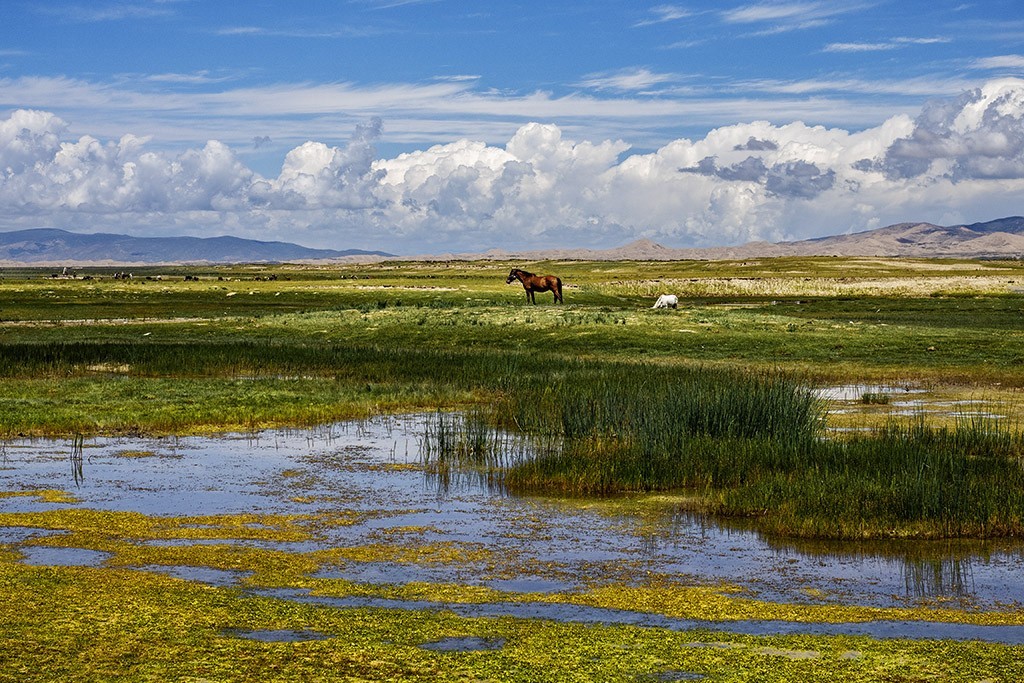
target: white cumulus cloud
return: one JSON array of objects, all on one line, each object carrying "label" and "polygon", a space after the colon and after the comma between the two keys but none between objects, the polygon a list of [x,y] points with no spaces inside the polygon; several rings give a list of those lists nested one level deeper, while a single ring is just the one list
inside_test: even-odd
[{"label": "white cumulus cloud", "polygon": [[384,159],[375,152],[375,142],[387,134],[385,121],[368,119],[339,147],[310,139],[287,152],[276,176],[265,177],[248,168],[228,145],[216,140],[178,152],[152,151],[148,140],[127,134],[108,142],[87,134],[71,140],[67,123],[45,111],[17,110],[0,122],[0,226],[8,229],[47,226],[141,234],[228,234],[261,239],[283,239],[316,246],[377,248],[407,254],[506,247],[579,246],[606,247],[645,237],[684,247],[814,237],[915,219],[944,223],[981,220],[1022,213],[1019,198],[1024,190],[1024,79],[996,79],[956,96],[930,102],[915,116],[897,115],[862,131],[792,123],[753,122],[717,127],[698,139],[676,139],[649,153],[631,153],[628,140],[573,140],[558,125],[526,123],[502,147],[467,138]]}]

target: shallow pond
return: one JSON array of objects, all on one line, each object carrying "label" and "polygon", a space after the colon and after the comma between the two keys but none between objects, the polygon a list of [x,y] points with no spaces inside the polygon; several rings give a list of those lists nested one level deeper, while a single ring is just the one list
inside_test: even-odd
[{"label": "shallow pond", "polygon": [[[942,602],[984,608],[1024,604],[1024,547],[1010,543],[914,542],[879,544],[797,543],[763,537],[755,531],[679,512],[667,496],[582,501],[509,496],[470,475],[442,482],[425,474],[420,464],[419,445],[426,417],[401,415],[302,431],[268,431],[253,435],[151,439],[96,439],[86,442],[76,463],[74,443],[44,440],[8,442],[0,453],[0,492],[61,489],[75,496],[75,502],[47,502],[36,496],[0,497],[0,512],[25,512],[72,508],[141,512],[153,516],[352,513],[352,524],[325,527],[312,542],[232,541],[236,544],[303,552],[325,548],[393,547],[456,548],[458,553],[399,558],[393,555],[354,557],[318,574],[368,583],[448,582],[529,593],[560,592],[599,585],[641,583],[653,575],[690,585],[727,583],[744,587],[752,597],[779,602],[901,606]],[[0,526],[0,544],[18,547],[28,563],[60,565],[102,564],[108,556],[93,551],[32,546],[33,539],[55,532]],[[245,574],[213,569],[178,567],[161,569],[189,579],[220,585],[234,584]],[[550,607],[571,620],[575,606]],[[169,540],[151,544],[198,543]]]}]

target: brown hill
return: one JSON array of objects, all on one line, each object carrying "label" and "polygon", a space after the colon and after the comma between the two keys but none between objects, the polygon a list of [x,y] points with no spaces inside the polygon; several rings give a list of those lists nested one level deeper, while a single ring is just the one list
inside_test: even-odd
[{"label": "brown hill", "polygon": [[495,250],[481,255],[461,255],[460,258],[555,260],[675,260],[692,259],[705,260],[757,258],[783,256],[866,256],[899,257],[1019,258],[1024,256],[1024,217],[1016,216],[967,225],[941,226],[928,223],[902,223],[864,232],[782,243],[754,242],[738,246],[705,248],[669,248],[647,239],[637,240],[620,247],[606,250],[580,249],[565,249],[522,251]]}]

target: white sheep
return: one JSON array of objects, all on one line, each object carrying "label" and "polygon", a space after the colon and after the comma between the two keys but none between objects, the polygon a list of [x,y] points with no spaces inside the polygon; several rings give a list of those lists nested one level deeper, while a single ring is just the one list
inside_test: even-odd
[{"label": "white sheep", "polygon": [[678,305],[678,298],[676,295],[668,294],[661,294],[652,308],[658,309],[661,308],[670,308],[676,309]]}]

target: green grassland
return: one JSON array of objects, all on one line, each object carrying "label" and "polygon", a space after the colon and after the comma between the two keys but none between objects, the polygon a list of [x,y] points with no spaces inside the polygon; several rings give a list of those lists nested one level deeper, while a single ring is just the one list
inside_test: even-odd
[{"label": "green grassland", "polygon": [[[0,269],[0,437],[202,433],[309,425],[388,412],[460,409],[438,415],[426,468],[479,467],[514,489],[600,496],[613,491],[660,491],[700,512],[729,515],[776,535],[815,538],[1020,537],[1024,531],[1024,442],[1019,431],[1024,383],[1024,264],[1014,261],[797,258],[707,262],[466,262],[135,268],[131,280],[113,280],[111,268],[80,269],[77,279],[56,279],[45,269]],[[1,515],[0,525],[62,531],[30,542],[107,551],[114,558],[103,567],[34,567],[23,564],[17,548],[0,544],[0,681],[192,680],[689,680],[701,675],[708,681],[1019,681],[1023,648],[992,643],[833,636],[755,636],[502,618],[471,618],[427,610],[341,609],[257,596],[245,588],[298,588],[322,596],[466,602],[545,600],[713,620],[867,621],[881,619],[1020,625],[1019,608],[990,612],[941,606],[883,609],[834,604],[780,604],[748,598],[733,586],[685,585],[652,577],[559,594],[507,595],[472,585],[364,584],[313,576],[346,553],[368,560],[418,562],[426,555],[457,563],[472,547],[367,547],[290,552],[245,545],[246,540],[303,541],[320,523],[348,523],[345,508],[328,522],[264,514],[189,519],[71,508]],[[925,403],[980,406],[1006,417],[997,419],[920,408],[905,416],[883,391],[842,413],[809,389],[846,383],[926,388]],[[563,277],[566,303],[527,305],[521,286],[503,283],[512,265]],[[240,588],[223,588],[170,578],[145,569],[156,565],[208,567],[251,573]],[[511,463],[496,451],[495,435],[512,430],[538,458]],[[493,650],[442,653],[422,646],[467,635],[501,645]],[[261,642],[240,636],[252,630],[316,635],[293,642]],[[679,310],[651,310],[659,293],[678,294]],[[70,500],[64,491],[16,491],[52,503]],[[190,540],[204,543],[149,544],[149,540]]]},{"label": "green grassland", "polygon": [[[566,306],[553,306],[547,294],[537,306],[527,306],[520,286],[503,284],[509,264],[485,262],[401,263],[336,267],[306,266],[136,269],[132,280],[114,280],[102,269],[80,271],[78,280],[51,279],[46,270],[3,271],[0,275],[0,394],[4,434],[51,434],[123,430],[172,431],[236,429],[297,422],[307,423],[380,411],[459,405],[493,395],[503,374],[554,373],[565,360],[788,371],[816,383],[884,382],[926,386],[954,397],[984,395],[1011,405],[1024,381],[1024,297],[1016,289],[1024,280],[1024,266],[1017,262],[937,261],[809,258],[735,262],[575,262],[524,264],[534,271],[559,273],[566,284]],[[680,310],[654,311],[648,307],[661,291],[680,295]]]}]

